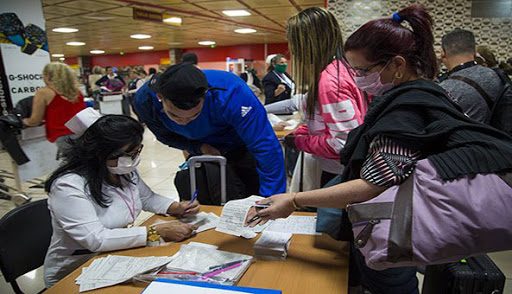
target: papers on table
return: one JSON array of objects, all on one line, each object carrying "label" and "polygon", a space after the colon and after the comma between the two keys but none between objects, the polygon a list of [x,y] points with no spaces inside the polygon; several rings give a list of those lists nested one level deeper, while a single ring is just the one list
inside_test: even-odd
[{"label": "papers on table", "polygon": [[287,253],[290,242],[292,235],[291,233],[272,232],[267,230],[262,233],[260,238],[256,241],[253,248],[255,253],[255,257],[262,259],[284,259],[287,257]]},{"label": "papers on table", "polygon": [[249,293],[258,294],[278,294],[283,293],[279,290],[265,289],[232,286],[216,285],[206,283],[186,281],[178,281],[172,280],[161,279],[154,281],[144,290],[143,294],[161,294],[176,293],[199,294],[245,294]]},{"label": "papers on table", "polygon": [[181,218],[180,221],[191,224],[197,225],[199,226],[197,230],[195,231],[198,233],[211,229],[216,228],[219,220],[219,218],[216,214],[212,212],[208,213],[204,212],[199,212],[198,214],[184,218]]},{"label": "papers on table", "polygon": [[243,237],[248,239],[253,238],[260,232],[270,225],[271,221],[264,225],[258,225],[253,228],[244,225],[249,210],[256,202],[265,198],[258,196],[250,196],[249,198],[228,201],[224,206],[216,230],[217,231],[224,233]]},{"label": "papers on table", "polygon": [[76,279],[76,283],[81,286],[79,292],[82,292],[104,287],[110,286],[124,282],[139,274],[143,273],[162,266],[170,262],[171,257],[134,257],[126,256],[108,255],[107,257],[99,258],[94,260],[89,267],[84,267],[80,276]]},{"label": "papers on table", "polygon": [[215,275],[215,279],[224,283],[232,284],[236,283],[247,269],[253,260],[253,256],[218,250],[215,246],[193,242],[187,245],[182,245],[180,249],[172,258],[171,262],[166,265],[167,269],[174,271],[178,270],[194,272],[203,274],[211,271],[213,266],[214,267],[237,261],[241,261],[241,265],[231,269],[227,270]]},{"label": "papers on table", "polygon": [[273,223],[269,225],[266,231],[280,232],[284,233],[299,234],[312,235],[316,235],[321,234],[316,232],[316,216],[293,216],[293,215],[283,219],[276,219]]}]

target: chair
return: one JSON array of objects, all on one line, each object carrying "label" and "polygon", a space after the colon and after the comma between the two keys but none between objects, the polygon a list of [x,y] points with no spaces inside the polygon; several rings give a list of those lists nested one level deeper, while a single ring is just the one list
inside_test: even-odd
[{"label": "chair", "polygon": [[17,278],[43,265],[46,253],[50,243],[52,232],[51,217],[47,205],[47,199],[27,203],[14,209],[7,213],[0,221],[0,269],[6,281],[10,283],[15,293],[23,293],[16,282]]}]

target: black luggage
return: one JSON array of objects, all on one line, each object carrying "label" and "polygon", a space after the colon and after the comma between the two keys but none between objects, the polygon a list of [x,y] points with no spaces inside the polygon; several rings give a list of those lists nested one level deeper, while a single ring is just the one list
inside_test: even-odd
[{"label": "black luggage", "polygon": [[427,266],[424,279],[422,294],[499,294],[503,293],[505,281],[505,276],[492,260],[486,255],[481,255],[464,259],[458,262],[439,265],[435,265]]}]

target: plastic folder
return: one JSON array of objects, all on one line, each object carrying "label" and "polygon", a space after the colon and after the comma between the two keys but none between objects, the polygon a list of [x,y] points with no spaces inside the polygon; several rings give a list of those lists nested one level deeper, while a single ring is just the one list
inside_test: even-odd
[{"label": "plastic folder", "polygon": [[144,290],[143,294],[151,294],[174,293],[223,293],[243,293],[266,294],[281,294],[281,290],[253,288],[247,287],[230,286],[220,285],[202,282],[182,281],[163,279],[158,279],[154,281]]}]

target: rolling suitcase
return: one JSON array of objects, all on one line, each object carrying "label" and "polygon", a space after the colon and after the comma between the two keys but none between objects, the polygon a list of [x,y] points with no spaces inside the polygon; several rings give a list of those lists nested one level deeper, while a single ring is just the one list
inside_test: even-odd
[{"label": "rolling suitcase", "polygon": [[456,263],[452,263],[427,266],[423,284],[423,294],[499,294],[503,293],[505,281],[505,276],[492,260],[486,255],[481,255],[464,259]]}]

